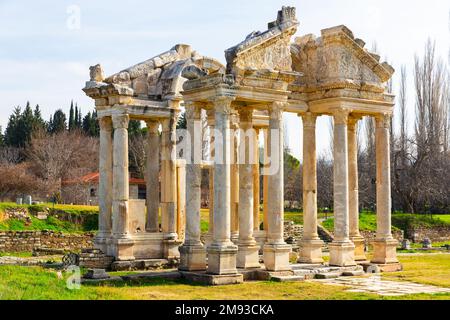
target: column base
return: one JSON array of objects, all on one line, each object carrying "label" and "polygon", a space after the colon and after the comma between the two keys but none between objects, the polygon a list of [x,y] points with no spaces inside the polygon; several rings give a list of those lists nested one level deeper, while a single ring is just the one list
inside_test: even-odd
[{"label": "column base", "polygon": [[317,264],[321,264],[324,262],[322,252],[323,241],[319,239],[315,240],[302,240],[299,242],[300,250],[299,254],[298,263]]},{"label": "column base", "polygon": [[333,242],[329,245],[330,257],[329,266],[337,266],[342,267],[353,266],[357,265],[354,259],[355,248],[354,244],[350,240],[346,241],[339,241]]},{"label": "column base", "polygon": [[289,262],[289,256],[292,249],[290,245],[286,244],[264,244],[263,254],[264,264],[267,271],[286,271],[291,270]]},{"label": "column base", "polygon": [[358,236],[351,236],[350,239],[353,243],[355,246],[354,256],[354,260],[357,262],[362,261],[367,261],[367,258],[365,254],[365,238],[360,235]]},{"label": "column base", "polygon": [[180,257],[179,246],[181,245],[181,241],[177,240],[163,240],[163,244],[164,256],[165,259],[176,259]]},{"label": "column base", "polygon": [[393,264],[399,262],[397,258],[396,252],[398,241],[392,238],[393,239],[376,239],[372,242],[373,248],[374,253],[371,262],[377,264]]},{"label": "column base", "polygon": [[111,234],[109,233],[100,233],[99,231],[95,237],[93,243],[94,241],[94,248],[97,249],[101,250],[103,253],[107,253],[108,249],[108,243],[111,236]]},{"label": "column base", "polygon": [[256,268],[260,268],[259,257],[259,245],[255,244],[251,245],[245,245],[247,244],[239,245],[238,248],[237,257],[236,262],[237,268],[246,269]]},{"label": "column base", "polygon": [[197,245],[191,245],[193,246],[185,245],[179,247],[180,257],[180,263],[178,269],[181,271],[206,271],[206,250],[202,244]]},{"label": "column base", "polygon": [[210,274],[222,275],[227,274],[237,274],[236,263],[236,259],[238,247],[231,243],[224,246],[213,244],[207,247],[208,259],[207,273]]},{"label": "column base", "polygon": [[126,261],[135,260],[133,253],[134,242],[132,239],[126,238],[114,238],[111,242],[112,247],[113,255],[117,261]]}]

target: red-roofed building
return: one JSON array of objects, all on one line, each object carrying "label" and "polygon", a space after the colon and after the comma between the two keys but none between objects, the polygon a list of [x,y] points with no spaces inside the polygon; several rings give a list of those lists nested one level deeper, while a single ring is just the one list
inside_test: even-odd
[{"label": "red-roofed building", "polygon": [[[62,190],[61,194],[62,198],[65,203],[83,204],[90,205],[98,205],[98,193],[99,175],[98,171],[93,173],[90,173],[76,179],[66,180],[62,182]],[[129,177],[129,199],[146,199],[146,184],[144,179]]]}]

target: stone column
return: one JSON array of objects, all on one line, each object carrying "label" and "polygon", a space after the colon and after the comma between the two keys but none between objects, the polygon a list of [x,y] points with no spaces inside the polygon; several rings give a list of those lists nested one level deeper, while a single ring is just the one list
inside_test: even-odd
[{"label": "stone column", "polygon": [[255,132],[255,136],[253,144],[254,148],[253,153],[254,151],[254,156],[255,162],[253,166],[253,225],[254,231],[259,231],[260,227],[260,168],[259,145],[259,138],[260,128],[254,128]]},{"label": "stone column", "polygon": [[113,157],[112,148],[112,122],[111,117],[103,117],[99,119],[100,133],[99,158],[99,192],[98,196],[99,202],[99,230],[94,242],[95,242],[95,246],[107,254],[107,247],[106,240],[111,236],[112,226],[112,196],[113,178],[112,155]]},{"label": "stone column", "polygon": [[284,103],[278,102],[274,102],[269,108],[269,121],[268,144],[271,161],[270,166],[276,166],[277,170],[274,174],[268,176],[268,210],[267,214],[268,218],[267,233],[268,238],[263,250],[264,262],[265,266],[268,271],[282,271],[290,269],[289,262],[289,254],[291,251],[291,246],[286,244],[284,240],[284,197],[283,166],[284,150],[283,127],[283,109]]},{"label": "stone column", "polygon": [[348,164],[348,146],[347,131],[348,111],[344,109],[338,109],[333,113],[334,121],[334,210],[334,241],[329,245],[330,255],[330,265],[335,266],[351,266],[356,265],[354,258],[354,251],[355,247],[349,238],[349,203]]},{"label": "stone column", "polygon": [[[208,240],[212,239],[214,224],[214,213],[213,215],[214,209],[214,168],[210,166],[209,171],[209,213],[208,236]],[[210,154],[209,155],[209,160],[213,162],[215,154],[214,147],[214,132],[215,128],[214,121],[214,110],[207,110],[208,119],[211,123],[209,127],[210,132],[209,149]]]},{"label": "stone column", "polygon": [[129,164],[128,159],[128,132],[129,116],[125,114],[123,115],[113,115],[112,119],[114,128],[113,164],[113,196],[112,219],[114,242],[115,246],[114,255],[117,260],[134,260],[132,247],[134,242],[130,239],[129,230],[129,211],[129,173],[128,168]]},{"label": "stone column", "polygon": [[348,150],[349,154],[348,159],[349,181],[349,217],[350,239],[355,244],[355,261],[366,261],[365,250],[365,244],[364,237],[360,234],[359,227],[359,218],[358,173],[358,166],[357,159],[358,155],[357,134],[357,126],[358,118],[350,116],[348,122]]},{"label": "stone column", "polygon": [[299,243],[300,249],[299,263],[323,263],[322,252],[323,241],[321,241],[318,235],[317,228],[318,223],[317,218],[317,175],[316,152],[316,115],[309,112],[302,115],[303,123],[303,218],[304,222],[303,237]]},{"label": "stone column", "polygon": [[374,254],[373,258],[371,262],[379,264],[398,264],[398,260],[396,256],[396,249],[398,241],[393,238],[391,231],[391,192],[390,169],[390,143],[389,136],[390,120],[390,115],[385,114],[376,117],[376,169],[377,173],[376,184],[377,216],[377,231],[376,238],[373,242]]},{"label": "stone column", "polygon": [[186,119],[187,123],[188,139],[190,138],[190,153],[186,165],[186,217],[185,240],[183,245],[179,248],[180,254],[180,262],[179,269],[185,271],[201,271],[206,270],[206,251],[200,239],[201,232],[200,225],[201,192],[201,145],[202,135],[200,123],[200,116],[201,110],[198,106],[191,102],[186,102]]},{"label": "stone column", "polygon": [[230,234],[231,230],[230,225],[231,216],[230,205],[230,160],[231,153],[230,144],[230,118],[232,110],[231,104],[234,98],[225,96],[218,96],[213,101],[215,112],[216,133],[221,135],[215,138],[215,151],[216,157],[214,165],[214,224],[213,241],[207,249],[208,253],[208,267],[207,272],[211,274],[236,274],[236,260],[237,246],[232,243],[230,239]]},{"label": "stone column", "polygon": [[159,125],[159,121],[148,120],[146,122],[148,130],[148,138],[147,155],[146,190],[147,221],[146,222],[146,231],[152,233],[159,232],[159,192],[160,188],[159,179],[159,171],[160,155],[159,153],[160,137],[158,129]]},{"label": "stone column", "polygon": [[[263,228],[267,238],[268,222],[268,175],[264,173],[263,178]],[[264,129],[264,166],[265,168],[268,163],[268,129]],[[265,172],[265,170],[262,171]]]},{"label": "stone column", "polygon": [[251,161],[253,157],[250,153],[254,153],[254,141],[246,141],[248,137],[253,138],[248,131],[253,129],[252,124],[252,115],[253,111],[248,109],[239,109],[240,121],[240,150],[244,154],[240,154],[239,171],[239,235],[237,261],[237,267],[245,269],[252,268],[256,268],[260,267],[258,254],[259,248],[254,238],[253,233],[254,226],[253,222],[254,214],[254,203],[253,199],[254,193],[254,165]]},{"label": "stone column", "polygon": [[239,138],[237,134],[239,127],[236,117],[232,114],[232,120],[230,124],[231,130],[232,128],[230,141],[231,145],[230,148],[232,153],[231,156],[230,170],[231,174],[230,181],[230,208],[231,220],[230,222],[231,232],[230,236],[233,243],[237,243],[239,235],[239,182],[240,184],[239,176],[240,172],[238,164],[239,152]]}]

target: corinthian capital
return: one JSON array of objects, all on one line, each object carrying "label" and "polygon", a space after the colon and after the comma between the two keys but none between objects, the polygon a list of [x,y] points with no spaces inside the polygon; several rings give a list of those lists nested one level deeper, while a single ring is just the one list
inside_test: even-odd
[{"label": "corinthian capital", "polygon": [[146,123],[149,135],[150,134],[159,134],[158,127],[159,129],[159,122],[154,120],[147,120]]},{"label": "corinthian capital", "polygon": [[219,112],[223,113],[227,115],[231,115],[233,109],[231,104],[235,99],[235,97],[221,95],[223,96],[218,96],[211,99],[211,101],[216,112]]},{"label": "corinthian capital", "polygon": [[253,117],[253,110],[251,109],[239,109],[239,118],[241,122],[251,122]]},{"label": "corinthian capital", "polygon": [[335,126],[337,124],[343,124],[347,125],[348,123],[349,114],[349,110],[348,110],[344,108],[340,108],[335,110],[334,110],[333,114],[334,122]]},{"label": "corinthian capital", "polygon": [[192,102],[185,102],[186,118],[186,120],[191,120],[191,121],[200,119],[201,113],[201,109],[196,103]]},{"label": "corinthian capital", "polygon": [[128,129],[129,119],[129,115],[125,114],[123,115],[113,115],[112,118],[114,129]]},{"label": "corinthian capital", "polygon": [[386,129],[390,128],[391,118],[391,114],[385,113],[383,114],[382,114],[375,116],[376,122],[376,127],[379,128],[386,128]]},{"label": "corinthian capital", "polygon": [[317,115],[313,113],[309,112],[307,112],[301,115],[301,118],[302,116],[303,127],[311,127],[315,128],[316,124]]},{"label": "corinthian capital", "polygon": [[105,131],[112,131],[112,121],[111,117],[105,117],[107,116],[99,118],[99,124],[100,130]]},{"label": "corinthian capital", "polygon": [[281,120],[282,119],[283,111],[286,106],[287,103],[286,102],[274,101],[276,102],[272,102],[268,109],[269,113],[269,117],[273,119],[277,119]]}]

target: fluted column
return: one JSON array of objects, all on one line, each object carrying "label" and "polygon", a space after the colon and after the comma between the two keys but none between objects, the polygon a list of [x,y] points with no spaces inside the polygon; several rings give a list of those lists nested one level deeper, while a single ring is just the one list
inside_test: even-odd
[{"label": "fluted column", "polygon": [[160,160],[159,147],[160,143],[159,126],[159,121],[146,120],[148,131],[147,159],[146,182],[146,194],[147,192],[146,201],[147,211],[146,232],[159,232],[159,192],[160,188],[159,179],[159,164]]},{"label": "fluted column", "polygon": [[232,110],[231,104],[234,98],[226,96],[218,96],[212,100],[215,111],[215,115],[216,133],[221,136],[215,136],[215,154],[216,156],[214,166],[214,223],[213,240],[211,244],[207,249],[208,255],[208,267],[207,272],[213,274],[236,274],[236,259],[237,247],[231,242],[230,237],[231,228],[230,227],[231,216],[230,203],[230,160],[231,155],[230,130],[230,118]]},{"label": "fluted column", "polygon": [[198,106],[191,102],[186,102],[186,117],[188,136],[187,138],[190,144],[186,166],[186,218],[185,239],[184,243],[180,248],[180,262],[179,269],[186,271],[199,271],[206,270],[206,251],[200,239],[201,234],[200,223],[201,193],[201,145],[202,135],[200,121],[200,114],[201,110]]},{"label": "fluted column", "polygon": [[334,120],[334,210],[334,241],[329,245],[330,253],[330,265],[337,266],[351,266],[355,265],[354,256],[354,251],[355,247],[349,238],[349,195],[348,172],[348,136],[347,131],[348,111],[344,109],[336,109],[333,114]]},{"label": "fluted column", "polygon": [[239,109],[240,121],[240,144],[239,167],[239,235],[237,261],[237,267],[245,269],[250,268],[256,268],[260,267],[259,262],[259,257],[258,253],[259,249],[253,235],[254,223],[253,225],[254,203],[253,199],[254,193],[253,183],[254,181],[254,164],[252,164],[254,149],[254,135],[252,123],[252,115],[253,111],[250,109]]},{"label": "fluted column", "polygon": [[260,173],[259,140],[259,136],[260,128],[254,128],[255,132],[254,140],[253,144],[254,150],[253,149],[255,162],[253,165],[253,225],[254,231],[259,231],[260,227]]},{"label": "fluted column", "polygon": [[309,112],[302,115],[303,123],[303,218],[304,222],[303,237],[299,244],[301,249],[299,259],[299,263],[323,263],[322,252],[323,241],[321,241],[318,235],[317,228],[318,223],[317,218],[317,175],[316,152],[316,115]]},{"label": "fluted column", "polygon": [[360,234],[359,227],[359,199],[358,192],[359,194],[358,185],[358,160],[357,162],[358,155],[357,132],[357,123],[359,119],[353,116],[350,116],[348,122],[348,149],[349,155],[348,159],[349,175],[349,216],[350,240],[355,244],[355,261],[366,261],[365,250],[365,244],[364,237]]},{"label": "fluted column", "polygon": [[268,156],[268,129],[264,129],[264,154],[263,185],[263,229],[266,236],[267,238],[268,222],[268,200],[269,196],[268,187],[268,176],[266,173],[266,166],[268,166],[268,161],[269,163]]},{"label": "fluted column", "polygon": [[110,237],[112,232],[112,206],[113,186],[112,147],[112,121],[111,117],[103,117],[99,119],[100,133],[99,158],[99,230],[95,240],[95,246],[100,249],[105,253],[107,253],[106,239]]},{"label": "fluted column", "polygon": [[113,235],[116,241],[116,247],[114,255],[117,260],[133,260],[132,241],[130,241],[129,228],[129,202],[129,197],[128,142],[128,132],[129,116],[125,114],[123,115],[113,115],[112,119],[114,128],[113,157],[113,208],[112,215]]},{"label": "fluted column", "polygon": [[272,174],[268,176],[268,210],[267,214],[268,218],[267,233],[268,238],[264,248],[264,262],[265,266],[268,271],[278,271],[289,270],[289,254],[291,250],[291,246],[286,244],[284,240],[284,196],[283,167],[284,149],[283,126],[283,111],[284,103],[278,102],[274,102],[269,107],[269,122],[268,143],[270,158],[272,162],[269,165],[276,169]]},{"label": "fluted column", "polygon": [[396,249],[398,241],[393,238],[391,231],[391,197],[390,164],[390,138],[389,131],[391,118],[389,114],[385,114],[376,117],[376,167],[377,175],[376,184],[377,216],[377,231],[376,238],[373,243],[374,250],[373,263],[386,264],[399,263],[396,254]]},{"label": "fluted column", "polygon": [[[209,216],[208,233],[208,237],[212,239],[212,237],[214,226],[214,213],[213,215],[214,209],[214,168],[210,166],[209,171]],[[211,124],[209,126],[210,133],[209,140],[209,161],[213,161],[215,156],[214,145],[214,130],[215,132],[214,117],[215,113],[214,110],[208,110],[208,120]]]},{"label": "fluted column", "polygon": [[234,243],[237,243],[239,235],[239,208],[240,204],[239,197],[239,189],[240,177],[239,179],[240,172],[238,163],[239,151],[239,138],[237,133],[239,128],[237,117],[234,113],[230,122],[231,133],[230,145],[231,154],[230,173],[231,174],[230,181],[230,212],[231,218],[230,222],[231,234],[230,233],[231,239]]}]

